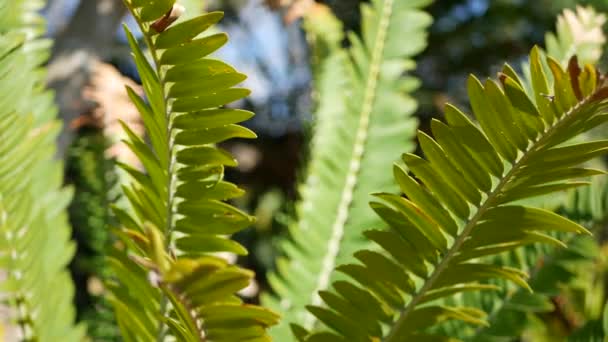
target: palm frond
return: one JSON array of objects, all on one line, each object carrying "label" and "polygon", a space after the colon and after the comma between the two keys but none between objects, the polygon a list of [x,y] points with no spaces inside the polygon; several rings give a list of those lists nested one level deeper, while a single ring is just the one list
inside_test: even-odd
[{"label": "palm frond", "polygon": [[75,246],[70,240],[70,229],[67,219],[66,208],[72,196],[70,189],[62,188],[63,170],[61,163],[53,159],[56,148],[55,140],[60,130],[60,124],[56,119],[57,110],[53,103],[53,95],[44,88],[45,74],[41,67],[49,55],[50,42],[39,38],[44,31],[44,21],[35,13],[45,4],[41,1],[24,1],[2,0],[0,5],[0,133],[0,269],[3,274],[1,283],[3,304],[9,306],[11,324],[18,327],[18,336],[12,336],[25,341],[81,341],[84,336],[84,326],[74,326],[75,311],[72,305],[74,290],[67,267],[75,251]]},{"label": "palm frond", "polygon": [[172,25],[184,9],[173,0],[129,0],[124,2],[139,24],[154,64],[146,59],[133,35],[126,29],[127,35],[146,95],[147,102],[127,87],[130,98],[139,110],[150,141],[149,145],[124,125],[128,138],[125,142],[143,165],[145,172],[128,165],[121,165],[133,177],[131,185],[122,187],[133,211],[114,208],[122,226],[115,230],[122,243],[109,258],[116,278],[108,284],[123,337],[127,341],[163,341],[168,334],[181,341],[234,341],[233,335],[242,341],[267,341],[266,327],[276,324],[278,317],[273,312],[256,306],[244,304],[235,294],[248,285],[253,276],[251,272],[229,264],[216,255],[221,252],[246,254],[245,248],[228,236],[247,227],[254,219],[223,201],[242,195],[243,191],[223,179],[224,166],[236,166],[236,159],[214,145],[233,137],[254,138],[256,134],[238,124],[254,115],[246,111],[224,108],[224,105],[248,95],[248,90],[234,87],[246,77],[224,62],[207,57],[227,42],[227,36],[223,33],[204,35],[205,31],[223,17],[221,12],[212,12]]},{"label": "palm frond", "polygon": [[[421,132],[418,139],[426,158],[404,153],[403,160],[413,175],[396,166],[394,170],[395,177],[406,197],[381,192],[371,206],[391,228],[365,233],[383,248],[384,252],[361,251],[356,254],[361,263],[339,266],[339,270],[361,285],[354,290],[350,280],[334,283],[335,292],[321,292],[329,308],[311,306],[310,310],[333,331],[308,334],[301,330],[302,340],[315,341],[331,336],[336,340],[367,341],[378,339],[385,341],[410,341],[439,340],[448,338],[429,334],[428,329],[439,322],[454,319],[485,326],[485,313],[476,308],[445,305],[445,299],[457,293],[495,288],[486,284],[489,279],[504,279],[529,289],[526,272],[485,262],[486,257],[509,251],[521,246],[539,243],[563,245],[546,233],[553,231],[568,233],[589,233],[584,227],[551,212],[522,204],[521,200],[587,184],[575,179],[603,173],[597,170],[577,167],[582,163],[604,153],[608,147],[608,142],[603,140],[567,145],[570,139],[606,121],[606,98],[608,92],[603,75],[598,74],[593,67],[580,68],[575,57],[570,61],[568,70],[563,69],[552,57],[547,60],[555,85],[550,89],[541,64],[538,48],[533,48],[530,58],[533,97],[527,97],[517,76],[506,73],[500,75],[499,82],[488,80],[483,84],[472,75],[468,80],[468,90],[473,112],[479,123],[479,127],[457,108],[448,105],[445,114],[448,124],[434,120],[431,126],[435,139]],[[361,303],[355,303],[348,291],[365,292],[374,309],[354,310]]]},{"label": "palm frond", "polygon": [[[273,331],[273,337],[280,341],[290,339],[289,324],[301,325],[309,329],[315,326],[317,318],[305,312],[305,305],[319,305],[322,301],[317,292],[326,289],[338,276],[334,270],[335,266],[353,260],[352,252],[371,245],[361,234],[366,227],[377,225],[381,222],[367,206],[372,191],[389,191],[396,190],[389,176],[376,171],[390,166],[396,160],[392,150],[410,151],[414,149],[413,138],[417,120],[411,117],[416,108],[416,102],[407,94],[419,85],[414,77],[402,75],[414,67],[412,57],[426,46],[426,29],[431,23],[431,17],[419,9],[431,1],[375,0],[361,6],[363,17],[362,36],[349,35],[351,46],[348,50],[333,47],[321,66],[322,72],[319,82],[319,106],[306,179],[300,190],[301,199],[297,206],[297,222],[289,227],[291,239],[282,245],[286,257],[277,262],[277,273],[270,276],[269,280],[278,298],[270,298],[265,302],[284,313],[284,322]],[[409,38],[406,45],[402,39],[405,34]]]}]

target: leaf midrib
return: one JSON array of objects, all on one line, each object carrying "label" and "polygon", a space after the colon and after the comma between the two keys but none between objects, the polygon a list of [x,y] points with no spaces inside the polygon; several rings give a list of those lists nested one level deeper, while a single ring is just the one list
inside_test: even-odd
[{"label": "leaf midrib", "polygon": [[[173,151],[173,141],[172,137],[171,112],[165,96],[165,86],[166,82],[162,76],[161,63],[154,45],[148,32],[149,32],[139,20],[136,21],[143,35],[145,42],[149,49],[154,63],[155,70],[158,76],[160,86],[163,93],[161,94],[167,123],[166,128],[166,136],[168,140],[167,159],[169,161],[167,173],[167,181],[166,204],[167,206],[165,232],[165,251],[170,253],[171,239],[171,234],[173,230],[173,222],[174,194],[172,190],[174,187],[174,181],[175,157]],[[165,334],[165,324],[163,320],[159,320],[157,332],[157,342],[164,342]],[[161,292],[160,309],[160,315],[165,317],[168,306],[168,297]],[[134,10],[131,5],[125,2],[132,14],[135,14]]]},{"label": "leaf midrib", "polygon": [[444,258],[437,266],[431,275],[421,288],[401,312],[397,321],[392,325],[386,338],[382,342],[397,342],[400,335],[400,331],[405,328],[404,324],[407,318],[427,292],[432,289],[435,282],[449,264],[453,258],[459,251],[466,239],[470,234],[477,223],[481,219],[488,209],[492,207],[504,188],[519,171],[522,165],[540,148],[563,126],[569,123],[569,119],[576,117],[574,114],[580,108],[589,102],[601,87],[599,85],[594,92],[587,97],[577,103],[566,113],[558,119],[544,131],[542,136],[533,142],[509,171],[500,181],[479,208],[475,215],[467,222],[462,232],[456,239],[453,245],[447,252]]},{"label": "leaf midrib", "polygon": [[[322,300],[318,292],[327,288],[339,254],[340,246],[344,233],[344,229],[348,216],[358,178],[361,163],[364,153],[368,134],[370,118],[374,105],[382,60],[384,55],[384,48],[392,14],[394,0],[385,0],[376,34],[374,47],[366,85],[363,105],[361,110],[359,123],[356,135],[345,183],[338,206],[336,218],[331,228],[332,234],[327,246],[327,253],[323,258],[321,269],[311,300],[311,304],[317,306],[321,304]],[[303,327],[310,329],[315,325],[316,317],[307,312]]]}]

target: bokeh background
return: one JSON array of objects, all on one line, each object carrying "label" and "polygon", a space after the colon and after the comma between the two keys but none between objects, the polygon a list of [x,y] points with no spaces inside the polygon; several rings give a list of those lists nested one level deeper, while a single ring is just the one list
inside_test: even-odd
[{"label": "bokeh background", "polygon": [[[251,251],[250,256],[237,261],[256,271],[257,283],[248,293],[250,301],[256,301],[260,288],[266,287],[264,276],[272,267],[277,252],[275,241],[286,234],[286,226],[293,217],[293,203],[297,198],[297,185],[306,157],[306,148],[315,107],[314,76],[315,60],[310,47],[310,36],[300,17],[305,13],[312,15],[328,6],[344,24],[344,31],[359,31],[359,0],[181,0],[190,13],[214,10],[225,10],[225,18],[218,29],[229,33],[231,40],[218,54],[249,77],[245,85],[253,90],[252,97],[236,105],[255,111],[257,115],[245,124],[259,135],[259,139],[251,141],[233,140],[223,146],[237,156],[241,165],[227,174],[228,179],[247,190],[247,195],[235,204],[258,216],[256,224],[236,237]],[[120,199],[118,187],[122,179],[113,165],[113,160],[131,158],[120,142],[121,132],[117,122],[119,118],[137,125],[137,115],[124,94],[124,83],[138,85],[139,78],[130,57],[121,25],[134,26],[120,0],[49,0],[43,13],[48,22],[48,36],[55,41],[49,65],[49,84],[54,89],[65,125],[60,140],[59,156],[65,160],[66,179],[75,189],[75,197],[70,209],[70,217],[79,252],[70,267],[78,288],[76,299],[80,320],[88,322],[91,336],[100,341],[118,340],[111,313],[103,299],[104,251],[111,242],[106,228],[114,223],[109,210],[109,203]],[[428,48],[418,57],[416,74],[423,83],[415,96],[420,104],[417,114],[423,128],[430,118],[438,116],[445,102],[466,105],[463,81],[470,72],[483,77],[495,74],[505,61],[519,66],[534,44],[542,44],[545,32],[553,30],[557,14],[563,9],[590,4],[600,12],[608,13],[608,1],[544,0],[439,0],[428,8],[435,21],[430,32]]]}]

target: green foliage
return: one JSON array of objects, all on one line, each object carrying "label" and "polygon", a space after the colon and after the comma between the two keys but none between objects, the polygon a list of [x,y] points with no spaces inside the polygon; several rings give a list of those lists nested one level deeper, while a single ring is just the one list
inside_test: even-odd
[{"label": "green foliage", "polygon": [[203,13],[207,5],[208,1],[204,0],[180,0],[178,3],[184,6],[185,10],[184,14],[180,17],[176,23],[190,19],[194,17]]},{"label": "green foliage", "polygon": [[246,254],[245,248],[228,238],[230,234],[242,230],[253,222],[253,218],[224,202],[241,195],[243,191],[223,179],[224,166],[236,166],[236,159],[214,145],[232,137],[253,138],[256,134],[236,124],[251,117],[252,113],[240,110],[226,109],[222,106],[249,94],[248,90],[234,87],[246,77],[222,61],[206,57],[227,42],[227,36],[222,33],[206,36],[200,35],[223,17],[221,12],[212,12],[169,26],[181,12],[172,0],[129,0],[124,2],[139,24],[155,65],[150,64],[127,28],[127,36],[144,88],[148,103],[127,87],[129,95],[141,114],[150,142],[150,146],[123,124],[129,138],[125,142],[141,161],[145,172],[129,165],[121,165],[133,177],[132,184],[122,187],[131,207],[131,212],[114,208],[122,226],[114,231],[122,242],[109,258],[115,277],[108,285],[124,341],[163,341],[168,334],[181,341],[267,341],[266,328],[277,323],[278,315],[257,306],[243,304],[235,293],[248,285],[253,274],[229,263],[217,255],[221,252]]},{"label": "green foliage", "polygon": [[[283,323],[270,332],[276,341],[502,341],[522,333],[531,319],[556,310],[555,297],[566,295],[584,301],[585,323],[569,337],[571,341],[600,341],[608,329],[608,309],[602,318],[603,288],[591,272],[601,255],[596,241],[585,233],[606,222],[608,188],[604,181],[582,189],[589,177],[605,173],[585,163],[608,151],[608,142],[584,133],[608,121],[608,86],[593,64],[599,59],[605,36],[600,31],[605,19],[590,9],[566,11],[557,24],[557,35],[547,35],[547,53],[534,47],[522,79],[506,64],[498,78],[482,83],[472,75],[466,87],[477,124],[456,107],[448,105],[444,113],[447,123],[431,120],[432,137],[419,130],[417,137],[424,157],[403,153],[403,162],[396,162],[392,150],[413,152],[416,102],[407,94],[418,87],[418,80],[405,74],[415,67],[412,57],[426,46],[426,31],[432,19],[420,9],[431,1],[372,0],[362,6],[362,37],[349,33],[350,48],[342,48],[342,26],[327,12],[322,25],[307,18],[318,64],[316,125],[296,220],[289,228],[290,240],[282,242],[285,257],[277,262],[277,273],[268,277],[275,293],[262,298],[272,308],[286,313]],[[229,237],[253,223],[255,219],[226,202],[239,197],[244,191],[224,180],[224,168],[236,166],[236,159],[216,145],[231,138],[255,138],[255,134],[239,124],[254,113],[223,106],[248,95],[249,90],[236,87],[247,77],[222,61],[208,57],[227,42],[225,33],[211,33],[210,27],[223,18],[219,12],[191,16],[174,0],[123,0],[143,31],[146,53],[127,28],[127,36],[145,90],[145,97],[126,87],[146,129],[147,140],[137,135],[125,124],[126,142],[141,165],[120,164],[131,183],[121,186],[128,205],[112,207],[117,222],[110,227],[115,243],[106,255],[110,219],[102,142],[93,152],[79,145],[79,163],[70,172],[80,190],[72,205],[72,219],[88,226],[79,251],[92,251],[93,257],[73,264],[77,273],[89,277],[93,267],[103,279],[124,341],[271,341],[267,330],[279,321],[274,311],[245,303],[237,296],[253,279],[253,273],[227,261],[229,255],[247,253],[247,250]],[[84,326],[75,326],[71,301],[75,293],[65,267],[74,253],[65,209],[72,194],[62,187],[62,165],[52,159],[59,129],[51,95],[44,90],[42,66],[48,55],[48,42],[38,38],[42,31],[38,1],[0,1],[0,267],[4,300],[24,341],[80,341],[84,339]],[[561,211],[568,219],[539,206],[547,197],[577,188]],[[116,336],[102,335],[106,316],[93,316],[91,335],[96,341]],[[383,171],[394,163],[392,176]],[[369,193],[377,192],[369,208]],[[95,298],[97,308],[106,302]]]},{"label": "green foliage", "polygon": [[60,130],[60,123],[55,120],[57,110],[53,103],[53,95],[44,88],[45,73],[41,66],[49,56],[49,41],[38,38],[44,30],[44,23],[36,13],[43,5],[43,1],[27,0],[1,0],[0,5],[0,230],[0,268],[3,274],[1,283],[3,304],[10,308],[12,324],[19,326],[19,339],[26,341],[81,341],[84,335],[84,326],[74,326],[75,313],[72,304],[74,290],[66,267],[75,252],[75,245],[69,241],[70,231],[67,221],[66,208],[71,198],[71,191],[62,187],[63,175],[61,163],[52,159],[56,149],[55,140]]},{"label": "green foliage", "polygon": [[[469,341],[510,341],[538,329],[538,325],[550,325],[554,315],[558,316],[558,321],[565,325],[562,329],[555,329],[555,322],[545,330],[556,338],[565,338],[573,327],[571,312],[564,313],[554,302],[571,302],[574,297],[582,297],[583,307],[592,302],[591,308],[582,307],[582,311],[598,311],[598,312],[582,312],[589,321],[585,326],[570,337],[574,340],[590,341],[589,335],[602,336],[595,327],[599,312],[596,307],[603,296],[601,289],[602,284],[596,285],[597,279],[603,277],[603,266],[596,261],[600,258],[599,246],[595,238],[588,236],[575,236],[564,234],[552,234],[569,246],[565,248],[545,245],[528,246],[493,258],[493,262],[502,266],[519,267],[526,269],[530,276],[529,283],[534,292],[510,287],[505,282],[495,281],[505,288],[501,291],[464,293],[458,298],[451,299],[462,305],[480,307],[489,314],[487,327],[471,327],[461,322],[453,321],[442,324],[439,329],[447,336],[456,337]],[[608,189],[604,178],[597,177],[591,179],[591,184],[571,191],[563,205],[557,209],[559,213],[589,228],[595,235],[599,234],[608,217],[607,199]],[[535,316],[545,318],[542,320],[534,320]],[[573,302],[567,309],[572,310]]]},{"label": "green foliage", "polygon": [[[343,54],[342,45],[344,39],[343,24],[333,13],[329,7],[318,5],[318,8],[311,14],[304,16],[303,25],[311,51],[311,63],[313,70],[313,74],[315,85],[315,91],[314,96],[317,104],[320,105],[323,99],[322,91],[323,90],[322,79],[325,68],[329,74],[335,68],[331,65],[323,66],[331,63],[327,59]],[[323,104],[336,104],[344,106],[344,99],[333,100],[335,101],[324,100]],[[315,117],[316,121],[324,119],[321,113],[316,113]],[[330,83],[330,80],[335,81],[328,76],[325,76],[326,83]],[[316,127],[321,125],[317,122]]]},{"label": "green foliage", "polygon": [[[530,327],[531,315],[549,313],[556,310],[555,306],[551,299],[559,295],[563,286],[571,285],[576,280],[581,278],[582,272],[588,272],[595,266],[593,262],[599,253],[597,243],[591,236],[577,236],[564,241],[568,243],[568,249],[546,249],[546,255],[538,255],[537,265],[531,269],[529,283],[534,292],[532,293],[522,289],[509,292],[498,306],[492,312],[488,319],[489,326],[477,330],[465,339],[472,341],[498,341],[521,336],[525,329]],[[452,330],[452,336],[466,336],[466,334]]]},{"label": "green foliage", "polygon": [[80,130],[77,137],[68,150],[68,157],[66,165],[66,175],[74,188],[74,197],[69,207],[70,222],[73,228],[73,234],[78,246],[75,256],[70,267],[76,287],[76,308],[78,312],[78,320],[86,324],[89,337],[95,341],[118,341],[119,337],[113,312],[109,304],[103,295],[102,281],[110,275],[105,259],[110,242],[110,234],[107,228],[112,222],[111,212],[109,204],[116,195],[117,176],[114,171],[114,163],[105,156],[108,143],[102,131],[93,129]]},{"label": "green foliage", "polygon": [[[462,322],[452,321],[442,324],[439,329],[447,336],[479,341],[509,340],[535,329],[533,315],[547,315],[560,310],[551,303],[555,297],[562,294],[558,288],[576,288],[576,283],[591,284],[589,276],[597,266],[594,262],[598,255],[598,246],[594,239],[589,237],[580,237],[572,238],[562,234],[552,234],[553,237],[573,246],[565,251],[559,247],[543,245],[533,245],[492,257],[492,263],[503,266],[519,268],[529,273],[531,277],[529,282],[535,293],[531,294],[525,290],[519,289],[504,281],[492,282],[502,287],[502,291],[469,292],[452,299],[462,305],[482,308],[486,312],[490,313],[488,320],[491,326],[479,328],[468,326]],[[558,18],[557,35],[547,34],[548,55],[561,61],[564,66],[568,64],[568,59],[580,52],[587,57],[587,62],[594,64],[598,62],[605,38],[601,28],[604,19],[590,8],[578,8],[578,16],[567,10]],[[602,194],[605,189],[602,178],[592,178],[593,184],[569,192],[565,191],[527,200],[526,204],[552,210],[558,210],[574,221],[589,228],[593,228],[607,217],[601,203],[606,200]],[[585,133],[575,138],[577,142],[589,141]],[[532,82],[528,76],[527,88],[531,87]],[[545,65],[545,72],[550,73],[549,67]],[[554,334],[558,330],[569,330],[552,328]],[[573,31],[578,32],[573,40]],[[594,50],[593,56],[588,52]],[[570,332],[566,331],[562,335],[566,335]],[[524,70],[530,67],[525,65]]]},{"label": "green foliage", "polygon": [[[584,293],[585,301],[597,302],[603,295],[593,288],[594,279],[602,266],[595,263],[600,255],[598,243],[593,237],[562,234],[551,234],[568,245],[567,250],[558,246],[540,245],[527,246],[492,258],[492,262],[501,266],[518,267],[527,271],[530,275],[529,283],[534,292],[514,287],[503,281],[492,282],[502,287],[501,291],[468,292],[451,299],[452,303],[480,308],[489,313],[487,327],[472,327],[458,321],[451,321],[441,324],[437,330],[448,336],[460,338],[467,341],[511,341],[533,331],[539,331],[540,321],[548,325],[557,321],[566,325],[560,330],[550,326],[546,331],[562,338],[570,333],[571,313],[563,313],[561,309],[553,303],[564,297],[566,302],[570,302],[568,293],[578,291]],[[607,189],[604,178],[591,178],[592,185],[579,188],[571,192],[558,212],[587,227],[595,233],[600,232],[599,228],[608,217],[608,207],[605,206]],[[543,320],[533,319],[544,316]]]},{"label": "green foliage", "polygon": [[572,219],[590,226],[602,225],[608,221],[608,185],[605,178],[593,178],[590,185],[576,190],[570,193],[565,204],[560,208],[560,212]]},{"label": "green foliage", "polygon": [[[445,320],[460,320],[476,325],[486,325],[485,314],[477,308],[448,305],[446,301],[457,293],[496,289],[486,281],[497,278],[504,279],[529,289],[525,273],[519,269],[492,264],[487,258],[529,244],[542,243],[559,246],[564,244],[547,234],[552,231],[567,233],[589,233],[584,227],[548,211],[524,205],[521,200],[587,184],[574,180],[603,172],[577,166],[603,153],[608,147],[606,140],[570,145],[566,144],[571,138],[589,130],[607,120],[605,100],[608,90],[604,85],[604,78],[588,65],[581,69],[574,58],[566,71],[553,59],[542,60],[536,47],[530,57],[533,96],[529,97],[522,88],[522,81],[506,65],[497,82],[489,79],[483,84],[473,76],[469,77],[468,90],[473,112],[479,123],[478,127],[455,107],[447,106],[445,113],[448,125],[433,119],[431,126],[435,139],[419,131],[418,139],[426,159],[405,153],[403,160],[416,179],[399,166],[394,167],[395,178],[407,198],[381,192],[371,206],[389,226],[389,230],[370,231],[365,234],[383,248],[384,252],[360,251],[355,254],[362,264],[348,264],[337,268],[364,287],[354,286],[349,280],[334,283],[335,292],[320,293],[329,308],[311,306],[309,310],[333,330],[309,334],[300,329],[301,340],[314,341],[332,337],[336,340],[365,341],[381,338],[385,341],[422,340],[439,340],[448,338],[429,334],[427,329]],[[546,62],[555,81],[550,89],[543,67]],[[361,298],[366,298],[368,309],[360,311]]]},{"label": "green foliage", "polygon": [[[336,266],[353,260],[353,251],[370,246],[370,242],[361,235],[364,230],[382,223],[367,206],[372,191],[396,191],[389,175],[377,172],[395,162],[394,150],[412,151],[416,121],[411,116],[416,108],[416,102],[407,94],[418,87],[418,80],[404,74],[416,66],[411,58],[426,46],[426,30],[431,22],[430,16],[419,9],[431,1],[376,0],[362,5],[363,23],[362,37],[349,33],[351,47],[347,50],[340,48],[341,28],[332,18],[325,18],[323,28],[330,31],[317,34],[319,48],[317,53],[324,57],[319,66],[321,72],[318,78],[318,107],[306,179],[300,189],[301,200],[297,205],[297,222],[288,228],[292,239],[283,243],[282,247],[286,257],[277,262],[277,272],[268,279],[278,298],[267,297],[265,303],[285,314],[282,324],[272,331],[274,340],[287,341],[293,338],[289,330],[289,324],[301,325],[309,329],[316,325],[316,317],[305,312],[306,305],[320,305],[321,299],[317,293],[324,290],[340,276],[333,270]],[[402,43],[405,34],[408,38],[407,44]],[[310,24],[320,31],[319,25]]]}]

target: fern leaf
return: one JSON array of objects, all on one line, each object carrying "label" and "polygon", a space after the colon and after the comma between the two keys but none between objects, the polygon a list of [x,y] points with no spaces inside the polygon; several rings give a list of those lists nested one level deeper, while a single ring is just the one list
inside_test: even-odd
[{"label": "fern leaf", "polygon": [[[553,231],[576,233],[589,233],[584,227],[548,211],[525,206],[520,200],[584,184],[574,181],[578,175],[565,172],[604,152],[608,146],[605,141],[596,141],[575,145],[566,145],[571,138],[594,127],[595,123],[605,121],[607,88],[602,77],[587,66],[582,72],[574,58],[569,64],[571,70],[564,70],[554,59],[548,59],[555,85],[549,90],[546,76],[540,67],[539,48],[534,48],[530,56],[534,98],[528,98],[518,82],[505,75],[500,78],[500,84],[492,80],[482,83],[472,75],[468,83],[469,97],[479,127],[456,108],[448,106],[445,113],[447,125],[435,120],[431,126],[436,139],[420,134],[419,139],[426,158],[404,153],[403,160],[415,178],[399,167],[394,168],[406,197],[382,193],[371,205],[390,227],[387,232],[400,243],[386,244],[384,240],[377,241],[387,253],[372,252],[383,258],[384,268],[379,268],[371,257],[361,257],[361,264],[342,265],[341,270],[368,291],[390,318],[377,317],[377,322],[388,322],[380,334],[370,329],[355,340],[414,341],[430,327],[442,321],[454,319],[484,325],[484,314],[476,309],[443,304],[460,287],[483,284],[492,279],[504,279],[528,289],[527,274],[519,269],[487,263],[485,257],[512,250],[520,246],[538,243],[561,244],[546,233]],[[350,338],[352,333],[339,321],[360,322],[363,317],[343,315],[339,308],[326,302],[338,314],[318,316],[335,334]],[[453,154],[448,154],[441,138],[448,130],[460,141],[456,147],[471,158],[456,159]],[[398,246],[414,251],[419,258],[405,263],[391,256],[399,254]],[[490,188],[472,179],[469,169],[481,169],[491,180]],[[573,79],[595,78],[601,81],[584,89]],[[415,274],[411,265],[430,266],[427,273]],[[561,172],[561,176],[546,180],[539,176],[548,172]],[[440,221],[428,208],[445,213]],[[399,270],[399,276],[386,271],[390,265],[391,270]],[[316,332],[304,339],[315,341]],[[456,232],[450,228],[454,222],[457,226]],[[351,300],[338,290],[343,299]]]},{"label": "fern leaf", "polygon": [[253,218],[224,202],[243,193],[239,188],[223,180],[224,166],[236,166],[236,159],[214,145],[233,137],[253,138],[256,134],[236,124],[254,115],[245,111],[223,108],[224,105],[248,95],[248,90],[234,87],[246,77],[220,60],[207,57],[227,41],[226,34],[204,35],[205,31],[223,17],[221,12],[212,12],[173,24],[184,10],[173,0],[152,1],[142,0],[128,0],[124,2],[139,24],[154,64],[148,61],[131,33],[126,29],[127,36],[146,94],[147,102],[130,89],[126,90],[140,113],[150,140],[149,146],[124,123],[123,127],[129,138],[124,141],[142,163],[145,173],[127,165],[121,165],[132,178],[131,184],[122,187],[132,210],[114,209],[123,227],[114,230],[122,243],[109,258],[116,277],[108,285],[124,339],[130,341],[164,340],[169,335],[184,341],[234,341],[233,335],[244,341],[267,340],[266,327],[276,324],[278,317],[274,312],[255,306],[244,305],[235,294],[248,285],[254,274],[219,259],[215,253],[224,252],[247,254],[246,249],[229,238],[230,234],[242,230],[253,222]]},{"label": "fern leaf", "polygon": [[[309,329],[315,325],[316,318],[305,311],[305,305],[319,305],[322,299],[316,292],[326,290],[333,280],[338,279],[334,268],[338,265],[352,260],[352,252],[371,244],[360,236],[363,229],[380,223],[366,204],[372,191],[380,189],[392,191],[390,177],[376,172],[380,168],[389,166],[395,161],[393,155],[386,152],[394,148],[411,151],[415,147],[411,141],[416,124],[411,115],[416,107],[415,101],[404,92],[411,91],[417,87],[417,80],[408,76],[401,78],[402,74],[415,66],[411,58],[426,46],[425,29],[431,24],[431,18],[419,9],[430,1],[412,1],[376,0],[362,6],[363,22],[362,38],[352,34],[348,37],[352,45],[348,51],[336,48],[331,52],[332,42],[328,41],[330,53],[322,65],[320,84],[320,102],[306,181],[300,189],[301,200],[297,207],[297,222],[290,227],[291,239],[283,245],[286,259],[278,261],[278,274],[268,278],[279,299],[269,299],[266,303],[285,313],[284,324],[275,329],[272,336],[278,340],[289,340],[288,324],[297,324]],[[402,42],[403,35],[409,36],[407,45]]]},{"label": "fern leaf", "polygon": [[62,188],[63,170],[61,163],[53,159],[56,147],[55,141],[60,130],[60,125],[56,118],[57,110],[53,103],[52,94],[44,89],[45,78],[41,68],[49,54],[50,42],[39,38],[44,30],[44,23],[36,13],[45,3],[41,1],[24,1],[2,0],[0,4],[0,156],[0,266],[3,274],[1,284],[4,304],[10,307],[10,325],[18,328],[18,336],[11,336],[26,341],[81,341],[85,335],[84,326],[74,326],[75,311],[72,305],[74,289],[67,266],[75,251],[75,246],[71,241],[66,209],[72,195],[70,189]]},{"label": "fern leaf", "polygon": [[110,145],[101,130],[92,130],[88,127],[83,130],[79,130],[78,135],[67,151],[66,172],[75,190],[72,201],[68,208],[69,217],[74,231],[73,235],[78,247],[74,258],[70,266],[72,278],[75,279],[78,315],[79,319],[87,325],[89,338],[96,341],[116,341],[119,337],[113,312],[107,301],[102,295],[101,291],[90,291],[88,284],[93,280],[99,281],[104,279],[108,274],[108,269],[105,262],[106,251],[109,247],[109,239],[110,233],[106,228],[111,219],[111,210],[108,205],[110,200],[116,199],[117,180],[114,161],[108,158],[105,153]]}]

